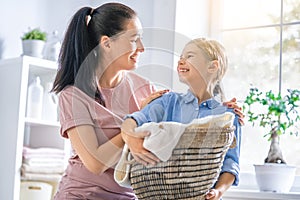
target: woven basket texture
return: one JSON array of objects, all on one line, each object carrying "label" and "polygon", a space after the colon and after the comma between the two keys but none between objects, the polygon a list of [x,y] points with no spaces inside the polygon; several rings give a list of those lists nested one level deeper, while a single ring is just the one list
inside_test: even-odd
[{"label": "woven basket texture", "polygon": [[161,162],[154,166],[144,166],[136,162],[132,163],[130,174],[130,181],[134,191],[138,199],[159,199],[157,200],[166,199],[174,200],[185,199],[196,199],[198,200],[205,199],[205,194],[215,183],[220,173],[223,161],[226,153],[234,139],[234,127],[226,128],[203,128],[194,126],[192,127],[187,127],[182,135],[169,160],[165,162]]}]

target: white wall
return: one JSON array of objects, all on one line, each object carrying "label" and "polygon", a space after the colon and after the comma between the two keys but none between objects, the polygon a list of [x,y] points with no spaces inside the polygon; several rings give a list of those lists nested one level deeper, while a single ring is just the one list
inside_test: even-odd
[{"label": "white wall", "polygon": [[[74,1],[66,0],[54,0],[50,1],[40,0],[29,0],[25,1],[17,0],[0,0],[0,59],[6,59],[20,56],[22,53],[21,37],[24,32],[28,30],[28,27],[34,28],[39,27],[50,34],[57,29],[61,38],[62,38],[71,17],[80,7],[87,6],[97,7],[103,3],[110,1],[105,0],[78,0]],[[120,0],[118,1],[127,5],[136,10],[145,28],[144,39],[146,50],[142,55],[140,62],[140,66],[137,70],[137,72],[147,77],[151,80],[167,87],[172,87],[172,77],[170,73],[173,67],[173,54],[167,51],[173,51],[173,32],[175,24],[175,16],[176,0]]]},{"label": "white wall", "polygon": [[[177,0],[176,10],[175,27],[175,33],[174,50],[175,54],[174,61],[175,67],[178,60],[182,50],[187,42],[192,39],[200,37],[210,37],[211,33],[210,18],[211,14],[210,5],[212,2],[209,0]],[[187,86],[179,82],[178,76],[175,68],[174,67],[173,80],[172,85],[174,90],[184,92],[187,90]]]},{"label": "white wall", "polygon": [[79,7],[86,4],[87,0],[78,0],[74,1],[64,0],[54,0],[50,1],[40,0],[29,0],[25,1],[17,0],[0,0],[0,46],[0,59],[12,58],[20,56],[22,53],[21,39],[20,39],[24,32],[28,30],[28,27],[34,28],[39,27],[43,30],[51,34],[53,30],[58,30],[61,37],[64,31],[69,19]]}]

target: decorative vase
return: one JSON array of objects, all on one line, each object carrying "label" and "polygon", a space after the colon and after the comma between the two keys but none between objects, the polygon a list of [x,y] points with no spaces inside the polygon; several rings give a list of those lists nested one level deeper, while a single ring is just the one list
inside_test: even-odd
[{"label": "decorative vase", "polygon": [[39,40],[22,40],[23,54],[24,55],[26,55],[36,57],[42,58],[43,56],[43,52],[45,44],[45,41]]},{"label": "decorative vase", "polygon": [[267,164],[259,165],[254,165],[255,168],[256,180],[260,191],[272,192],[285,193],[289,192],[293,184],[295,176],[296,168],[297,167],[286,165],[287,164],[266,163]]}]

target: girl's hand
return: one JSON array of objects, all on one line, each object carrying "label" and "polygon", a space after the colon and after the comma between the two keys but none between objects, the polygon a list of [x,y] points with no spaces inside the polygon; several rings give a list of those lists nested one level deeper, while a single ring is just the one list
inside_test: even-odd
[{"label": "girl's hand", "polygon": [[210,189],[206,194],[205,199],[208,200],[220,200],[220,199],[222,195],[220,191],[215,189]]},{"label": "girl's hand", "polygon": [[230,101],[222,103],[229,108],[233,108],[234,112],[239,116],[239,120],[238,118],[240,124],[243,125],[244,125],[244,119],[245,115],[243,114],[242,107],[238,106],[236,99],[236,98],[231,99]]},{"label": "girl's hand", "polygon": [[170,89],[166,89],[164,90],[160,90],[151,94],[151,95],[144,99],[143,100],[141,103],[140,108],[141,109],[143,108],[152,101],[155,100],[155,99],[160,97],[164,94],[170,91],[168,90]]}]

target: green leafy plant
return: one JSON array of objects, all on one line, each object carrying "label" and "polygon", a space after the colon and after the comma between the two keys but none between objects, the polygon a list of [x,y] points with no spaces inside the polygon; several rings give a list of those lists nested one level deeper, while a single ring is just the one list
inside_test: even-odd
[{"label": "green leafy plant", "polygon": [[285,163],[281,151],[279,147],[279,136],[285,133],[288,133],[292,135],[298,135],[298,130],[294,127],[299,120],[300,124],[300,113],[299,109],[300,103],[300,91],[295,89],[296,90],[288,89],[287,93],[284,97],[280,93],[276,94],[270,91],[264,93],[257,88],[250,88],[249,94],[248,94],[243,105],[243,108],[248,117],[248,121],[252,123],[252,125],[258,125],[268,129],[268,132],[264,136],[271,140],[271,144],[268,156],[265,160],[266,163]]},{"label": "green leafy plant", "polygon": [[42,31],[38,28],[34,28],[36,29],[30,29],[28,32],[24,33],[23,37],[20,39],[25,40],[39,40],[46,41],[47,37],[47,33]]}]

